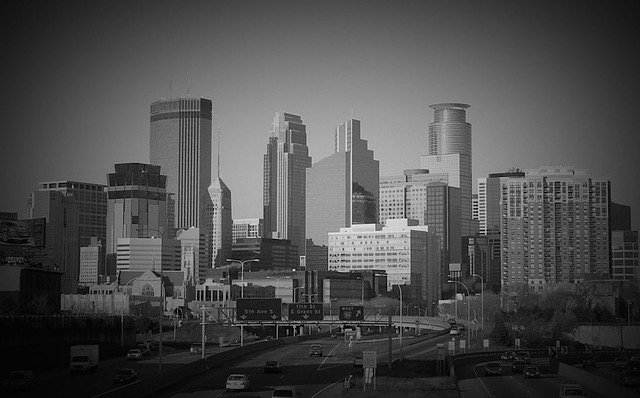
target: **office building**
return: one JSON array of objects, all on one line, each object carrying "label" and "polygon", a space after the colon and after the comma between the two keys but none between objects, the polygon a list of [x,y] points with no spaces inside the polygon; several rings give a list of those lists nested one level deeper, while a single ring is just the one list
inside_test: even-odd
[{"label": "office building", "polygon": [[457,103],[442,103],[429,106],[434,110],[434,120],[429,124],[428,133],[428,154],[421,156],[421,168],[426,169],[433,173],[447,173],[449,186],[460,188],[461,218],[461,230],[463,235],[471,235],[475,233],[472,229],[472,147],[471,126],[466,120],[466,110],[470,105]]},{"label": "office building", "polygon": [[632,230],[617,230],[611,232],[612,270],[611,277],[614,279],[631,280],[640,281],[640,254],[639,246],[638,231]]},{"label": "office building", "polygon": [[115,276],[116,270],[116,255],[118,238],[145,238],[151,236],[163,237],[171,234],[173,226],[173,200],[166,190],[167,177],[161,173],[161,167],[156,165],[136,163],[115,164],[115,172],[107,174],[107,211],[106,226],[107,232],[106,249],[107,266],[104,275]]},{"label": "office building", "polygon": [[249,219],[234,219],[233,222],[232,243],[236,243],[238,238],[259,238],[263,237],[264,224],[263,219],[255,218]]},{"label": "office building", "polygon": [[299,256],[304,255],[305,245],[306,205],[306,169],[311,166],[311,158],[308,154],[306,127],[299,116],[287,113],[276,113],[270,132],[269,140],[264,160],[263,198],[265,237],[276,239],[288,239],[296,248]]},{"label": "office building", "polygon": [[369,149],[366,140],[361,139],[361,122],[352,118],[336,127],[334,153],[314,164],[307,170],[306,213],[306,235],[317,245],[327,245],[328,233],[355,224],[364,224],[377,223],[379,186],[379,162],[374,159],[373,151]]},{"label": "office building", "polygon": [[410,218],[418,221],[418,225],[426,225],[427,193],[427,187],[430,183],[437,182],[448,183],[448,175],[444,173],[436,174],[430,173],[429,170],[419,169],[409,169],[404,171],[404,174],[399,176],[388,176],[380,178],[379,199],[380,204],[379,209],[379,222],[383,224],[389,219],[395,219]]},{"label": "office building", "polygon": [[[221,178],[215,178],[208,190],[210,199],[207,209],[207,230],[210,231],[210,238],[207,244],[208,258],[211,260],[207,267],[219,267],[226,264],[226,259],[231,257],[233,232],[232,203],[231,192]],[[200,275],[202,281],[204,277],[204,269]]]},{"label": "office building", "polygon": [[603,278],[610,276],[609,253],[609,226],[610,182],[603,179],[591,179],[586,170],[549,166],[524,171],[525,177],[501,177],[501,206],[502,290],[513,293],[522,285],[528,286],[531,291],[543,290],[546,283],[573,282],[591,273]]},{"label": "office building", "polygon": [[202,233],[205,223],[205,208],[209,199],[207,190],[211,183],[212,137],[212,101],[204,98],[177,98],[173,99],[165,99],[152,103],[150,107],[150,164],[159,165],[166,176],[166,192],[175,195],[174,227],[186,229],[192,227],[200,227]]},{"label": "office building", "polygon": [[329,232],[328,252],[329,256],[329,271],[337,271],[344,272],[378,270],[385,271],[387,278],[387,290],[392,290],[393,285],[403,285],[403,295],[422,308],[441,298],[441,262],[438,238],[427,226],[419,226],[416,220],[400,219],[389,219],[384,227],[378,224],[366,224],[354,225],[349,228],[340,228],[339,232]]},{"label": "office building", "polygon": [[79,286],[89,287],[98,283],[102,283],[102,279],[106,279],[103,275],[99,273],[101,262],[105,259],[102,254],[103,248],[101,242],[94,238],[89,246],[80,247],[79,278]]},{"label": "office building", "polygon": [[507,177],[524,177],[524,172],[517,169],[502,173],[492,173],[487,177],[477,179],[477,195],[478,199],[477,210],[478,215],[477,219],[479,224],[479,234],[484,235],[494,235],[500,233],[500,178]]},{"label": "office building", "polygon": [[182,259],[181,246],[180,242],[174,239],[162,239],[161,238],[119,238],[117,241],[117,271],[152,271],[156,272],[165,271],[181,271],[182,265]]},{"label": "office building", "polygon": [[184,272],[185,280],[190,282],[194,286],[198,283],[204,281],[207,271],[211,268],[208,262],[207,250],[212,246],[205,241],[206,237],[201,233],[199,228],[193,227],[188,229],[179,231],[176,238],[180,246],[181,263],[180,270]]}]

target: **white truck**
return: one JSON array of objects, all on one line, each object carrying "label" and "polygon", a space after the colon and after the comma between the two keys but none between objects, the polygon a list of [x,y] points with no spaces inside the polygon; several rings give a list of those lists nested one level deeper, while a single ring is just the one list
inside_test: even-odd
[{"label": "white truck", "polygon": [[75,345],[70,347],[70,373],[84,373],[97,370],[99,362],[99,346],[95,344],[93,345]]}]

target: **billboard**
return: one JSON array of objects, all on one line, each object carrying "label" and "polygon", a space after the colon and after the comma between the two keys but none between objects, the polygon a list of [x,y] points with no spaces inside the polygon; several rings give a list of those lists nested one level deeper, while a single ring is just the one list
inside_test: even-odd
[{"label": "billboard", "polygon": [[45,247],[45,234],[46,218],[38,218],[36,219],[20,220],[0,219],[0,246]]}]

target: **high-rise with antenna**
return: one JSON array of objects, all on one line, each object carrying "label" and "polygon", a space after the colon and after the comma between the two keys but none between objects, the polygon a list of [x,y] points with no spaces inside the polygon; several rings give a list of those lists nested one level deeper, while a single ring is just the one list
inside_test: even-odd
[{"label": "high-rise with antenna", "polygon": [[[214,267],[219,267],[226,264],[226,259],[231,257],[232,247],[232,233],[233,227],[231,191],[226,185],[220,177],[220,130],[218,130],[217,172],[217,176],[212,182],[208,189],[209,199],[206,218],[208,223],[207,230],[210,231],[210,238],[207,243],[208,256],[210,260],[209,268]],[[202,280],[205,275],[201,275]]]}]

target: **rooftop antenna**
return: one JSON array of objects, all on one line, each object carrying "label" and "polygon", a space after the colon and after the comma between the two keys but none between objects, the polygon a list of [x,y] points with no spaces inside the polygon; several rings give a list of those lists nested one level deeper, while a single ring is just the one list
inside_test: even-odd
[{"label": "rooftop antenna", "polygon": [[219,180],[220,176],[220,138],[221,134],[220,132],[220,128],[218,128],[218,137],[217,164],[217,177]]},{"label": "rooftop antenna", "polygon": [[172,79],[170,75],[169,88],[169,99],[173,98],[172,97]]},{"label": "rooftop antenna", "polygon": [[187,97],[190,97],[190,78],[188,72],[187,75]]},{"label": "rooftop antenna", "polygon": [[351,109],[351,119],[353,119],[354,115],[354,111],[355,110]]}]

